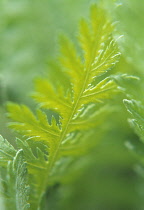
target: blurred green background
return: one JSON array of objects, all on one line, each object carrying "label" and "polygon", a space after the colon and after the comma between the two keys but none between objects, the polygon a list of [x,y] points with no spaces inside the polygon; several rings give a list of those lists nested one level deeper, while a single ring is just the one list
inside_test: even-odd
[{"label": "blurred green background", "polygon": [[[58,35],[62,33],[68,35],[74,42],[78,32],[78,25],[80,17],[88,17],[90,4],[99,2],[95,0],[38,0],[1,0],[0,3],[0,83],[0,133],[10,141],[13,141],[15,136],[6,126],[7,122],[6,116],[5,105],[7,101],[14,101],[20,103],[24,103],[34,108],[35,104],[31,100],[29,96],[33,89],[33,79],[41,75],[45,75],[49,70],[48,63],[51,59],[55,59],[59,50],[58,43]],[[99,139],[99,144],[86,156],[78,160],[78,171],[81,164],[81,171],[77,177],[70,183],[62,185],[58,184],[52,188],[48,190],[46,203],[47,209],[56,210],[138,210],[144,210],[144,204],[143,200],[144,194],[143,188],[144,184],[143,179],[138,175],[134,169],[138,162],[135,156],[129,152],[125,146],[125,142],[130,139],[137,139],[137,137],[130,128],[127,122],[128,115],[123,105],[122,100],[125,96],[121,93],[109,104],[114,108],[110,112],[102,127],[96,130],[96,140]],[[142,98],[144,76],[143,75],[144,60],[143,57],[144,44],[143,13],[144,5],[143,1],[131,0],[120,0],[118,1],[106,0],[102,2],[112,19],[117,22],[116,27],[115,36],[124,35],[118,42],[120,48],[123,54],[119,63],[111,73],[119,72],[131,74],[142,77],[140,84],[134,84],[130,89],[133,96],[137,99]],[[135,85],[137,85],[138,91],[138,95],[135,89]]]}]

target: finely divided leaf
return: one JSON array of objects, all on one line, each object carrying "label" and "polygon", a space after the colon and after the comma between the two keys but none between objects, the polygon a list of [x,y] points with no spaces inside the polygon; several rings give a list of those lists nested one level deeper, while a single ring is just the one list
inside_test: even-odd
[{"label": "finely divided leaf", "polygon": [[0,166],[6,166],[8,162],[8,161],[12,161],[15,155],[16,155],[16,151],[12,145],[5,139],[4,140],[2,136],[0,136]]},{"label": "finely divided leaf", "polygon": [[140,101],[132,100],[126,100],[125,98],[124,103],[127,109],[131,114],[133,118],[134,119],[130,119],[129,122],[130,124],[133,128],[142,141],[144,142],[144,107]]},{"label": "finely divided leaf", "polygon": [[[29,201],[31,205],[31,209],[37,209],[40,205],[43,193],[43,186],[45,183],[45,179],[44,179],[47,174],[48,160],[48,155],[44,152],[48,150],[48,149],[45,145],[45,151],[44,151],[43,151],[35,144],[33,147],[32,145],[33,149],[32,151],[31,144],[28,140],[28,142],[23,142],[22,140],[18,139],[16,141],[18,148],[22,148],[25,161],[27,162],[27,168],[29,176],[28,182],[30,185],[30,192]],[[34,153],[35,151],[35,155]]]},{"label": "finely divided leaf", "polygon": [[7,167],[5,168],[1,168],[1,183],[3,191],[3,201],[5,208],[5,209],[14,210],[12,209],[19,210],[25,210],[30,209],[30,204],[28,203],[29,195],[28,176],[27,172],[26,163],[24,163],[22,150],[19,150],[13,158],[13,160],[7,162]]},{"label": "finely divided leaf", "polygon": [[[110,98],[117,90],[117,86],[111,77],[102,76],[102,79],[100,76],[105,74],[109,70],[117,63],[120,54],[117,48],[117,46],[112,36],[113,28],[104,10],[96,6],[92,6],[90,16],[90,21],[81,20],[80,31],[78,41],[81,48],[80,52],[67,38],[62,37],[60,43],[61,43],[59,60],[61,69],[63,69],[62,74],[66,74],[65,78],[69,78],[70,85],[65,87],[63,83],[58,83],[61,85],[55,85],[54,79],[58,80],[57,75],[53,76],[53,81],[49,81],[48,79],[38,79],[36,82],[36,90],[33,97],[37,102],[40,107],[37,110],[36,115],[27,107],[23,105],[9,104],[8,107],[9,117],[14,121],[10,124],[11,128],[28,137],[29,143],[17,140],[18,147],[23,149],[24,158],[27,163],[29,178],[31,182],[32,194],[30,197],[31,202],[35,209],[39,206],[40,201],[48,186],[50,186],[54,181],[59,181],[60,172],[68,164],[70,168],[69,159],[70,162],[75,160],[75,156],[79,156],[88,151],[96,142],[89,140],[94,131],[91,129],[101,124],[101,117],[97,118],[98,115],[102,116],[103,111],[107,112],[103,102]],[[59,114],[59,119],[57,119],[53,116],[49,122],[43,110],[44,107],[47,110],[53,110]],[[48,154],[39,148],[33,147],[33,142],[37,143],[41,142],[44,145]]]}]

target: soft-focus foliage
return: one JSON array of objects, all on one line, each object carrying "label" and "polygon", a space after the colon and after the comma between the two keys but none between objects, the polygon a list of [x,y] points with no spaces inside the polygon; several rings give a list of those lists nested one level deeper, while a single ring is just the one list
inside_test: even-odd
[{"label": "soft-focus foliage", "polygon": [[[54,80],[38,79],[36,82],[36,93],[33,94],[34,99],[38,102],[42,109],[56,111],[59,115],[58,123],[53,115],[52,116],[49,122],[45,112],[41,109],[37,109],[36,117],[27,106],[21,105],[9,104],[8,107],[9,116],[13,121],[10,125],[10,127],[16,130],[21,134],[30,137],[30,143],[22,143],[22,141],[17,141],[18,147],[24,151],[24,157],[28,165],[28,172],[30,176],[29,184],[30,186],[30,204],[32,209],[37,209],[40,205],[41,199],[47,187],[57,182],[66,182],[68,175],[65,174],[66,168],[72,164],[77,156],[83,154],[97,143],[92,137],[95,133],[94,128],[103,122],[102,117],[103,112],[106,112],[106,105],[103,105],[103,101],[109,98],[116,92],[117,84],[109,77],[102,78],[107,71],[111,69],[118,60],[120,53],[119,53],[115,42],[112,37],[113,28],[106,15],[104,10],[92,5],[90,15],[90,25],[84,19],[80,24],[80,33],[79,38],[82,50],[81,57],[78,55],[76,50],[72,43],[65,37],[61,37],[60,42],[60,54],[59,58],[61,67],[62,74],[66,74],[70,84],[66,92],[65,88],[62,84],[55,88],[55,80],[59,80],[55,74]],[[36,152],[38,157],[35,157],[31,150],[31,144],[36,144],[37,142],[42,144],[48,154],[47,156],[35,145],[34,152]],[[91,142],[89,142],[89,138],[91,138]],[[40,178],[42,175],[43,179]]]},{"label": "soft-focus foliage", "polygon": [[1,167],[1,193],[3,197],[2,200],[3,198],[4,209],[14,209],[18,210],[20,209],[24,210],[29,209],[30,206],[28,202],[29,194],[29,187],[27,184],[28,179],[27,175],[27,171],[26,164],[23,159],[23,151],[21,150],[17,151],[5,140],[1,137],[0,136],[1,143],[0,147]]},{"label": "soft-focus foliage", "polygon": [[[142,15],[144,3],[136,0],[100,0],[101,8],[92,7],[89,21],[81,20],[78,34],[74,37],[78,20],[82,16],[87,17],[89,5],[94,1],[82,0],[76,1],[54,0],[10,1],[0,1],[1,12],[0,17],[0,41],[1,45],[0,54],[0,89],[0,100],[2,105],[11,100],[8,105],[9,115],[13,122],[9,123],[10,127],[18,132],[18,139],[14,140],[14,136],[5,125],[8,120],[5,116],[5,108],[1,105],[0,110],[1,117],[0,124],[1,133],[10,141],[4,140],[1,136],[0,147],[1,182],[2,195],[0,202],[0,209],[33,209],[52,210],[75,209],[122,210],[143,210],[144,183],[139,174],[144,175],[142,166],[143,160],[144,117],[143,98],[143,45],[143,19]],[[70,36],[69,40],[64,35],[60,36],[60,52],[58,56],[56,42],[58,36],[62,31]],[[37,103],[30,101],[28,96],[32,88],[33,80],[36,76],[40,77],[35,80],[35,91],[31,94]],[[118,47],[122,53],[119,63],[115,66],[119,56]],[[10,102],[29,104],[31,109],[24,105],[19,105]],[[127,110],[131,113],[133,120],[126,121],[130,116]],[[142,164],[133,170],[135,165],[138,161]],[[134,151],[137,156],[130,153],[127,147]],[[115,24],[110,25],[110,18],[114,19]],[[117,44],[114,42],[112,33],[116,38]],[[121,71],[122,74],[111,75]],[[125,107],[122,102],[124,98]],[[52,60],[53,57],[58,57]]]}]

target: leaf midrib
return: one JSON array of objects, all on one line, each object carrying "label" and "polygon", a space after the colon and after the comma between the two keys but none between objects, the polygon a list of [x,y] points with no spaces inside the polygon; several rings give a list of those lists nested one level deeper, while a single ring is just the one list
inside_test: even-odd
[{"label": "leaf midrib", "polygon": [[61,143],[63,140],[67,132],[68,128],[71,124],[71,121],[73,117],[78,105],[80,100],[82,97],[83,93],[86,88],[86,86],[88,79],[91,69],[91,66],[95,58],[95,53],[97,45],[97,40],[95,37],[95,42],[91,57],[91,59],[86,69],[88,69],[84,72],[86,72],[85,80],[81,89],[79,96],[78,96],[73,109],[71,114],[69,118],[66,126],[64,130],[61,135],[61,138],[58,145],[52,160],[50,165],[48,169],[48,171],[51,171],[51,167],[52,168],[54,164],[59,150]]},{"label": "leaf midrib", "polygon": [[[48,178],[51,170],[52,169],[57,158],[58,153],[60,149],[61,142],[62,142],[67,132],[68,128],[71,124],[71,121],[77,108],[81,98],[82,98],[83,93],[86,88],[86,87],[88,80],[89,75],[91,71],[91,66],[95,58],[95,54],[98,42],[97,40],[97,36],[99,36],[98,34],[96,37],[95,35],[95,40],[93,46],[94,46],[91,54],[91,59],[89,63],[86,68],[86,73],[84,82],[80,92],[78,96],[72,111],[67,123],[64,130],[61,135],[59,142],[59,143],[55,152],[52,159],[51,158],[51,162],[48,167],[47,174],[46,178]],[[44,183],[44,187],[47,187],[48,185],[48,181],[50,180],[46,179],[46,181]]]}]

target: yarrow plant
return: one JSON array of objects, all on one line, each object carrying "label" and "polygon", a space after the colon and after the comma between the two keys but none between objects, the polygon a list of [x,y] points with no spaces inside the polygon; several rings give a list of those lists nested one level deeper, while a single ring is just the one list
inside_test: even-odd
[{"label": "yarrow plant", "polygon": [[[37,107],[34,113],[28,106],[11,103],[7,103],[7,112],[11,122],[9,124],[10,128],[18,133],[18,137],[15,141],[16,147],[12,145],[1,136],[0,139],[0,158],[2,203],[3,209],[10,210],[25,210],[27,209],[36,210],[44,209],[44,198],[48,189],[58,183],[66,183],[70,178],[75,164],[80,157],[88,153],[97,144],[98,139],[94,138],[95,134],[95,128],[99,128],[100,125],[104,123],[105,118],[101,116],[107,112],[107,104],[119,91],[117,80],[128,77],[126,74],[114,76],[111,75],[111,70],[119,60],[120,54],[116,41],[113,36],[114,26],[111,22],[107,13],[101,6],[93,5],[90,10],[90,16],[89,20],[82,19],[80,23],[79,32],[76,45],[64,36],[60,36],[60,52],[57,61],[49,64],[51,69],[47,77],[35,79],[35,90],[32,96],[37,105]],[[143,126],[143,107],[139,102],[132,100],[125,100],[126,107],[135,119],[130,122],[142,140],[144,135]]]}]

